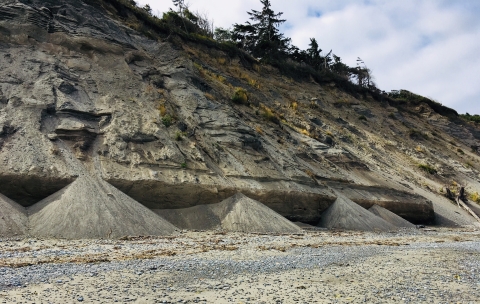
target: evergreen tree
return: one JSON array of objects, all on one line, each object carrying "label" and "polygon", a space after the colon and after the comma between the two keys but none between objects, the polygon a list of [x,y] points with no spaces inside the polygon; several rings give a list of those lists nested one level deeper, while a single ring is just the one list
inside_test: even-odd
[{"label": "evergreen tree", "polygon": [[235,24],[231,36],[232,40],[236,43],[237,47],[241,48],[253,54],[255,48],[256,40],[256,31],[254,27],[248,22],[245,24]]},{"label": "evergreen tree", "polygon": [[320,55],[322,50],[320,49],[318,44],[315,38],[310,38],[310,42],[309,47],[306,51],[308,55],[308,63],[313,67],[317,69],[321,67],[322,62],[321,57]]},{"label": "evergreen tree", "polygon": [[182,21],[184,25],[185,30],[188,34],[188,30],[184,20],[185,16],[185,10],[188,10],[188,6],[185,4],[185,0],[172,0],[173,4],[177,7],[178,7],[179,13],[182,19]]},{"label": "evergreen tree", "polygon": [[332,71],[336,73],[341,76],[342,76],[346,79],[350,79],[351,74],[350,69],[347,65],[343,63],[340,57],[333,54],[334,62],[331,66]]},{"label": "evergreen tree", "polygon": [[152,10],[149,4],[147,4],[142,8],[150,15],[152,15]]},{"label": "evergreen tree", "polygon": [[266,60],[273,59],[279,59],[282,57],[286,57],[290,43],[290,39],[285,37],[277,28],[287,20],[281,19],[282,13],[275,13],[271,8],[270,0],[260,0],[260,1],[264,8],[260,11],[252,10],[251,12],[247,12],[250,16],[250,20],[243,25],[235,24],[232,37],[237,44],[256,57],[259,57]]},{"label": "evergreen tree", "polygon": [[230,29],[225,29],[221,27],[219,27],[215,29],[214,35],[214,39],[220,42],[224,42],[231,41],[232,39],[232,31],[231,33]]}]

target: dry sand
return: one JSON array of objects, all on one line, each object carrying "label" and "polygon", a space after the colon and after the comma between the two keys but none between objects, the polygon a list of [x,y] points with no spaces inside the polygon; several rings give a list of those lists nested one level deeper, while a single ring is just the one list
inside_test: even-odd
[{"label": "dry sand", "polygon": [[125,240],[82,240],[76,241],[31,239],[0,242],[0,303],[231,303],[477,303],[480,298],[480,232],[473,229],[408,229],[393,233],[311,231],[292,235],[267,235],[234,233],[190,232],[171,237],[137,238]]}]

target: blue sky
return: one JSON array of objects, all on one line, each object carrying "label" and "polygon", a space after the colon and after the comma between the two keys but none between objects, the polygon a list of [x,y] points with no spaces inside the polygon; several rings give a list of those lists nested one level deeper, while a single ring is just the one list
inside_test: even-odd
[{"label": "blue sky", "polygon": [[[315,37],[324,51],[328,52],[330,49],[348,65],[355,66],[357,57],[361,57],[373,73],[378,87],[383,90],[405,89],[429,97],[462,113],[480,114],[480,1],[460,0],[456,1],[438,0],[300,0],[293,1],[278,0],[271,0],[273,11],[284,12],[283,16],[289,23],[282,29],[287,37],[291,37],[293,44],[303,49],[307,48],[309,38]],[[248,20],[247,10],[262,8],[259,0],[190,0],[190,10],[207,14],[214,22],[215,26],[229,27],[234,23],[242,23]],[[136,0],[139,5],[150,4],[154,12],[160,14],[174,5],[169,0]]]}]

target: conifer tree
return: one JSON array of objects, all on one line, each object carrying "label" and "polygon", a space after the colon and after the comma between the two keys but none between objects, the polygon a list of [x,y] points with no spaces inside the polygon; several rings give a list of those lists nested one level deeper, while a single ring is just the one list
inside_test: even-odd
[{"label": "conifer tree", "polygon": [[180,16],[181,16],[183,24],[184,24],[185,31],[188,33],[187,27],[184,20],[185,16],[185,10],[189,11],[188,10],[188,6],[185,4],[185,0],[172,0],[173,4],[177,7],[178,7]]},{"label": "conifer tree", "polygon": [[317,42],[315,38],[310,38],[310,42],[309,47],[306,51],[308,55],[309,62],[308,63],[313,67],[317,69],[321,67],[321,63],[322,63],[320,54],[322,50],[319,47]]},{"label": "conifer tree", "polygon": [[278,59],[286,56],[290,42],[290,38],[285,38],[283,34],[277,28],[287,20],[281,18],[283,12],[275,13],[271,8],[270,0],[260,0],[263,7],[261,11],[252,10],[251,12],[247,12],[250,16],[251,22],[247,20],[246,24],[235,24],[232,37],[237,44],[256,57],[259,57],[266,60],[273,59]]}]

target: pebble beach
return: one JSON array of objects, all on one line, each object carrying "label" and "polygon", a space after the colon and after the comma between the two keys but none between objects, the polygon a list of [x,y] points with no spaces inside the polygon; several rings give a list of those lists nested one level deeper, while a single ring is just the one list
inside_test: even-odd
[{"label": "pebble beach", "polygon": [[480,303],[480,232],[474,228],[452,229],[437,228],[433,229],[405,229],[395,233],[355,232],[310,230],[300,234],[288,235],[269,235],[217,232],[185,232],[169,237],[130,237],[119,240],[77,240],[10,239],[0,241],[0,303],[388,303]]}]

